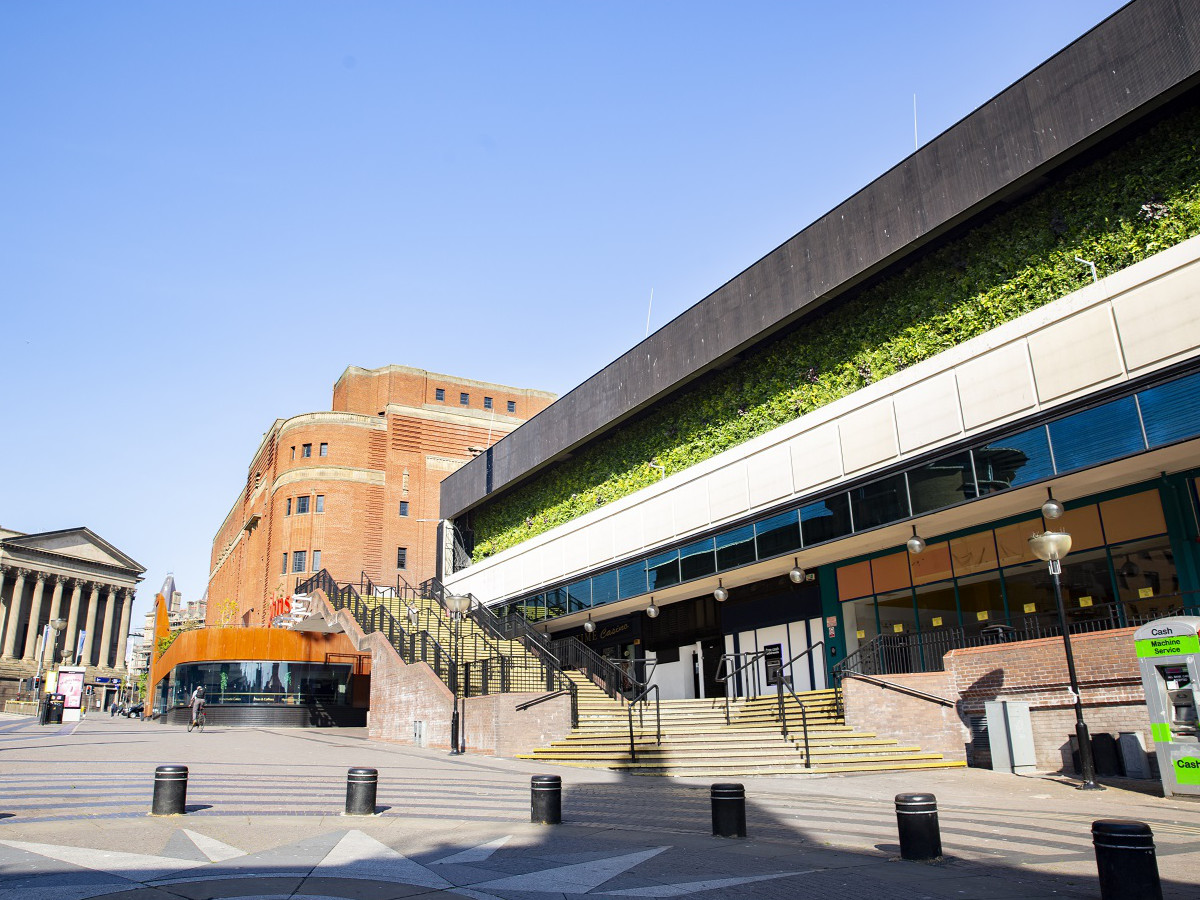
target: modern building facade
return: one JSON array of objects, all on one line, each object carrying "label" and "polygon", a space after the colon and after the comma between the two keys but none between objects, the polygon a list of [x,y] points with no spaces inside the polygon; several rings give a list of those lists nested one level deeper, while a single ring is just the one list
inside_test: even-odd
[{"label": "modern building facade", "polygon": [[[20,680],[32,677],[40,669],[62,662],[90,668],[87,679],[124,677],[127,640],[136,586],[145,570],[139,563],[88,529],[81,527],[32,535],[0,528],[0,691],[15,695]],[[44,632],[52,636],[49,642],[39,641]],[[55,630],[55,621],[64,627]]]},{"label": "modern building facade", "polygon": [[438,527],[438,485],[445,476],[551,403],[552,394],[459,378],[396,365],[374,369],[348,368],[334,385],[332,409],[277,420],[266,433],[249,466],[246,481],[213,542],[207,598],[208,622],[267,626],[272,599],[289,595],[296,584],[324,568],[346,582],[370,579],[376,585],[416,584],[435,574]]},{"label": "modern building facade", "polygon": [[[1114,628],[1197,607],[1200,450],[1200,171],[1200,10],[1164,0],[1136,0],[743,272],[442,482],[441,515],[454,523],[460,553],[446,559],[446,587],[541,624],[551,636],[578,636],[605,655],[645,665],[666,698],[722,694],[721,658],[777,645],[784,661],[799,657],[795,688],[823,686],[838,665],[897,672],[937,669],[946,650],[991,640],[1055,633],[1054,601],[1046,568],[1028,549],[1031,533],[1063,527],[1075,537],[1063,574],[1072,628]],[[1049,491],[1067,506],[1064,518],[1048,522],[1039,513]],[[766,683],[762,662],[743,677]]]}]

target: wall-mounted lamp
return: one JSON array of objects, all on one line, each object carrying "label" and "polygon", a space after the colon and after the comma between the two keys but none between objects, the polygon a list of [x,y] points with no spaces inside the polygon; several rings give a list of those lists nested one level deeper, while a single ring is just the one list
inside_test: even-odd
[{"label": "wall-mounted lamp", "polygon": [[728,599],[729,594],[727,590],[723,588],[723,584],[722,579],[719,578],[719,585],[713,592],[714,599],[718,602],[723,602]]},{"label": "wall-mounted lamp", "polygon": [[1043,517],[1048,520],[1060,519],[1065,514],[1065,509],[1062,503],[1054,498],[1051,489],[1047,488],[1048,500],[1041,506],[1041,512]]},{"label": "wall-mounted lamp", "polygon": [[799,566],[798,558],[794,558],[794,566],[789,573],[789,578],[792,583],[799,584],[805,580],[807,574],[803,568]]},{"label": "wall-mounted lamp", "polygon": [[649,605],[646,610],[646,615],[650,618],[657,618],[660,611],[654,602],[653,597],[651,597]]},{"label": "wall-mounted lamp", "polygon": [[910,554],[917,555],[924,551],[926,547],[926,541],[917,534],[916,526],[913,524],[913,530],[912,537],[908,539],[906,545]]}]

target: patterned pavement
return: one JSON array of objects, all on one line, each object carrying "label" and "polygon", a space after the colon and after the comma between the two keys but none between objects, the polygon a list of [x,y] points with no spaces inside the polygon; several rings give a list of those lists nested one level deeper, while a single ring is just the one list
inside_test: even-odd
[{"label": "patterned pavement", "polygon": [[[750,839],[724,840],[710,836],[708,783],[693,779],[633,778],[609,772],[571,769],[372,743],[359,731],[210,729],[201,735],[170,727],[96,716],[76,726],[37,726],[27,719],[0,717],[0,900],[80,900],[101,896],[128,900],[331,897],[366,900],[437,895],[500,900],[569,897],[723,897],[987,898],[1098,897],[1089,828],[1095,818],[1130,817],[1153,825],[1167,900],[1200,900],[1200,803],[1170,801],[1125,789],[1085,795],[1054,779],[1018,778],[973,770],[816,778],[745,778]],[[892,798],[899,791],[930,790],[938,795],[946,860],[933,864],[899,862]],[[154,766],[180,762],[190,767],[186,817],[148,816]],[[564,780],[564,826],[529,825],[529,776],[553,771]],[[356,764],[379,768],[377,816],[344,818],[345,771]]]}]

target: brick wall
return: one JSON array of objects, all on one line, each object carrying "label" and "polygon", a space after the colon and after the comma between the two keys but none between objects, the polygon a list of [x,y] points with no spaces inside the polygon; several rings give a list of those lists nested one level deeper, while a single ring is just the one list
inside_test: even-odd
[{"label": "brick wall", "polygon": [[944,672],[889,676],[885,680],[919,691],[950,700],[953,705],[948,707],[854,678],[844,679],[843,692],[847,723],[858,730],[897,740],[903,745],[916,745],[929,752],[939,752],[949,760],[964,761],[971,734],[959,714],[957,693],[952,675]]},{"label": "brick wall", "polygon": [[[953,711],[850,678],[844,684],[847,722],[859,727],[945,753],[947,748],[966,746],[967,760],[973,765],[990,766],[990,752],[985,738],[972,743],[968,729],[973,718],[985,715],[985,701],[1012,700],[1029,702],[1038,768],[1045,771],[1072,771],[1070,738],[1074,735],[1075,716],[1061,637],[950,651],[945,658],[945,672],[916,675],[888,675],[884,679],[956,701]],[[1152,749],[1148,715],[1132,638],[1134,628],[1071,636],[1085,716],[1091,735],[1139,732]]]}]

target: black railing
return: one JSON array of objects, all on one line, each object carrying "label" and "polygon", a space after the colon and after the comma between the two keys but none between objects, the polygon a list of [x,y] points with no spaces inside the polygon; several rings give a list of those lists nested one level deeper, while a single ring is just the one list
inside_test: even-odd
[{"label": "black railing", "polygon": [[639,730],[644,730],[644,712],[650,696],[653,692],[656,727],[656,745],[660,746],[662,739],[661,719],[659,689],[657,685],[650,685],[630,701],[627,709],[630,753],[631,761],[636,761],[636,744],[634,732],[633,716],[636,710],[639,717]]},{"label": "black railing", "polygon": [[723,655],[719,661],[715,676],[716,680],[724,685],[724,706],[726,725],[731,724],[731,700],[739,699],[741,686],[743,682],[742,673],[750,669],[757,684],[757,662],[766,656],[766,651],[732,653]]},{"label": "black railing", "polygon": [[[963,627],[942,628],[938,630],[877,635],[831,668],[835,684],[850,673],[874,676],[944,671],[944,656],[952,650],[1062,636],[1062,629],[1057,620],[1047,615],[1014,616],[1013,624],[999,623],[984,627],[978,633],[968,634]],[[1069,634],[1091,633],[1145,624],[1160,618],[1185,613],[1182,594],[1159,599],[1178,602],[1161,609],[1130,610],[1128,604],[1116,603],[1098,604],[1070,612],[1078,618],[1068,623]]]},{"label": "black railing", "polygon": [[593,683],[602,689],[611,698],[624,703],[630,693],[645,685],[639,683],[633,673],[623,668],[613,661],[597,653],[577,638],[569,637],[554,639],[550,644],[550,649],[564,669],[573,669],[583,674]]},{"label": "black railing", "polygon": [[[805,768],[811,768],[811,759],[806,705],[796,695],[791,685],[790,670],[795,663],[811,654],[819,647],[824,651],[824,642],[819,640],[781,666],[775,679],[777,695],[777,717],[780,722],[782,737],[786,740],[789,734],[787,705],[785,701],[784,693],[785,689],[795,701],[801,716],[805,761]],[[842,717],[840,689],[835,687],[835,699],[838,717]]]}]

